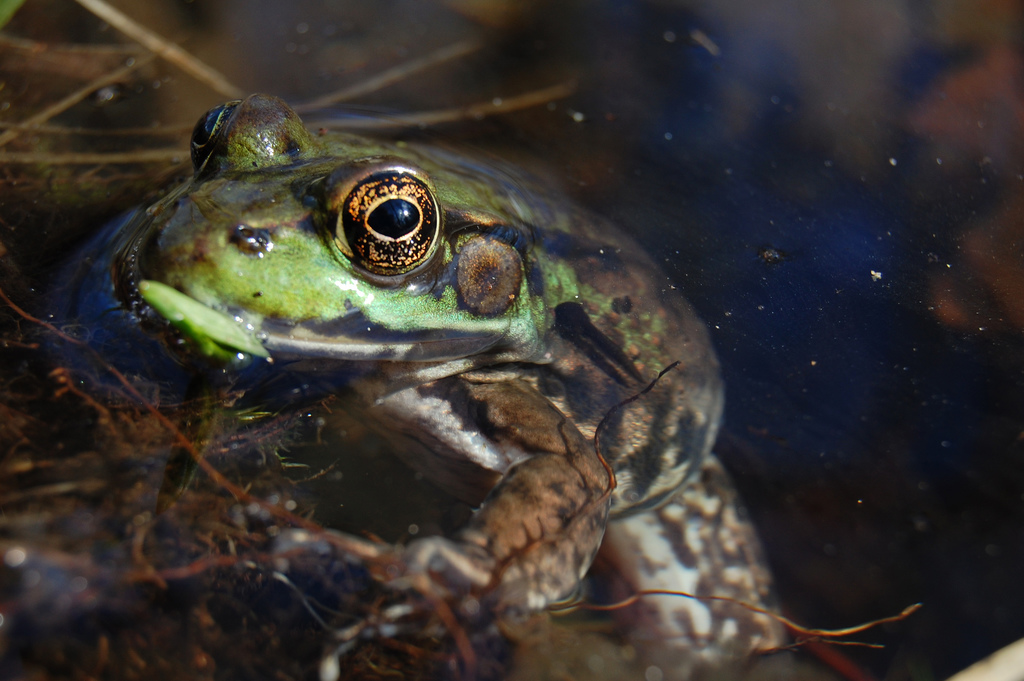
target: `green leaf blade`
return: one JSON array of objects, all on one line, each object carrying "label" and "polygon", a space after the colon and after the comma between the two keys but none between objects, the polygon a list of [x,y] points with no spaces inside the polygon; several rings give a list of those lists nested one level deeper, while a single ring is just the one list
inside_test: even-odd
[{"label": "green leaf blade", "polygon": [[206,356],[223,361],[234,360],[236,352],[243,352],[257,357],[268,358],[270,354],[253,335],[241,327],[233,318],[210,308],[169,286],[153,280],[145,280],[139,283],[139,294],[155,311],[166,319],[198,347],[199,351]]},{"label": "green leaf blade", "polygon": [[24,0],[0,0],[0,28],[3,28],[9,21],[21,6],[24,2]]}]

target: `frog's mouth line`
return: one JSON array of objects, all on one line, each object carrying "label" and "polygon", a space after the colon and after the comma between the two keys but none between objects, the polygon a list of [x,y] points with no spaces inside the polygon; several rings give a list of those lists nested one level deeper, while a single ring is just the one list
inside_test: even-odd
[{"label": "frog's mouth line", "polygon": [[304,333],[297,327],[293,327],[290,333],[261,333],[262,343],[274,357],[301,358],[315,357],[319,358],[352,361],[395,361],[418,362],[452,360],[482,354],[495,347],[502,338],[498,334],[474,335],[457,335],[447,331],[444,337],[414,337],[422,334],[403,334],[388,340],[371,341],[350,337],[318,337]]},{"label": "frog's mouth line", "polygon": [[265,347],[276,357],[320,358],[353,361],[395,361],[418,362],[454,360],[485,353],[501,345],[508,332],[508,323],[495,323],[488,329],[461,330],[443,327],[400,331],[370,320],[360,310],[352,310],[340,318],[328,321],[293,322],[266,317],[260,323],[258,336]]},{"label": "frog's mouth line", "polygon": [[216,310],[171,287],[156,281],[140,281],[139,291],[146,303],[196,346],[201,353],[212,359],[229,360],[239,353],[262,357],[289,359],[317,358],[348,361],[391,361],[414,362],[448,361],[481,355],[499,346],[507,328],[468,332],[447,328],[418,330],[409,332],[395,331],[369,321],[358,311],[334,321],[298,323],[266,318],[257,323],[246,323],[244,314]]}]

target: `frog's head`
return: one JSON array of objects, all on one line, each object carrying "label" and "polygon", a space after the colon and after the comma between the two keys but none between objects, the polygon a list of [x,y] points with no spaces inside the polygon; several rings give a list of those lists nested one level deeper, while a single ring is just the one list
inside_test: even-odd
[{"label": "frog's head", "polygon": [[288,106],[274,97],[256,95],[212,109],[197,124],[192,140],[193,180],[146,211],[133,246],[127,250],[142,299],[196,344],[204,354],[223,357],[239,353],[288,357],[324,357],[359,360],[449,360],[489,354],[501,360],[532,358],[539,353],[541,330],[551,317],[535,290],[541,277],[530,257],[535,217],[514,183],[500,173],[457,155],[332,133],[311,134]]}]

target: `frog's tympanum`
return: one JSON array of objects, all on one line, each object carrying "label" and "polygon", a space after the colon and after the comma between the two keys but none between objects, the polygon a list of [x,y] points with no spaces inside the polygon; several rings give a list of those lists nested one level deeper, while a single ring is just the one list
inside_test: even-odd
[{"label": "frog's tympanum", "polygon": [[[294,112],[277,98],[257,95],[215,108],[200,120],[192,138],[193,179],[121,227],[108,275],[124,315],[159,339],[177,338],[172,356],[203,356],[240,375],[291,375],[307,394],[341,393],[392,438],[397,453],[420,473],[478,509],[456,536],[419,538],[398,549],[409,571],[427,575],[445,590],[471,592],[498,615],[513,618],[574,595],[601,546],[636,589],[668,589],[762,603],[768,588],[752,529],[739,513],[729,483],[710,452],[722,412],[723,390],[707,331],[682,296],[646,255],[607,223],[499,165],[439,148],[307,130]],[[778,634],[769,621],[728,603],[652,597],[641,604],[646,631],[700,656],[742,653],[773,643]],[[679,363],[641,397],[619,407],[675,362]]]}]

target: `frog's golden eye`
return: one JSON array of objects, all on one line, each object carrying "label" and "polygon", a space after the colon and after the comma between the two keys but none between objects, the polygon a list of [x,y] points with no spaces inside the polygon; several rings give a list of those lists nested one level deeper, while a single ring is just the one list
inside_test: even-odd
[{"label": "frog's golden eye", "polygon": [[194,128],[191,139],[191,158],[194,170],[197,174],[203,168],[215,147],[219,133],[230,119],[233,112],[241,104],[241,100],[234,100],[215,107],[201,117]]},{"label": "frog's golden eye", "polygon": [[436,249],[440,224],[440,211],[429,187],[419,178],[403,170],[388,170],[370,175],[354,186],[339,208],[335,239],[341,251],[371,273],[382,275],[397,275],[407,273],[427,261]]}]

